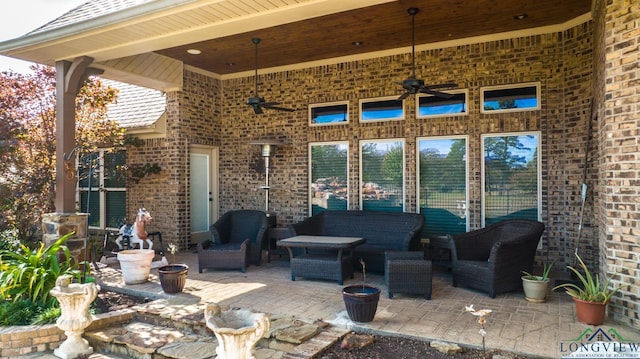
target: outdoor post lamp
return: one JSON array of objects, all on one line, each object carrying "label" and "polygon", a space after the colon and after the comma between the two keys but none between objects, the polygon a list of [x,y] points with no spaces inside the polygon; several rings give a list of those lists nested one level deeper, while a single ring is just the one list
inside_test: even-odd
[{"label": "outdoor post lamp", "polygon": [[262,145],[262,156],[264,160],[265,172],[265,185],[259,187],[265,190],[265,211],[269,216],[269,193],[270,187],[269,180],[269,176],[270,158],[273,153],[274,147],[284,144],[276,140],[272,140],[267,139],[263,140],[259,140],[251,142],[250,144],[258,145]]}]

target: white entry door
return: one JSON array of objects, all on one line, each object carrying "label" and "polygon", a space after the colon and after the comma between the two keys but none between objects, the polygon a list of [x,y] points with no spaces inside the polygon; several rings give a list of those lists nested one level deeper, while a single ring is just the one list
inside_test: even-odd
[{"label": "white entry door", "polygon": [[209,227],[218,217],[219,204],[218,195],[218,149],[214,147],[202,146],[192,146],[190,157],[190,199],[191,229],[191,244],[193,245],[210,236]]}]

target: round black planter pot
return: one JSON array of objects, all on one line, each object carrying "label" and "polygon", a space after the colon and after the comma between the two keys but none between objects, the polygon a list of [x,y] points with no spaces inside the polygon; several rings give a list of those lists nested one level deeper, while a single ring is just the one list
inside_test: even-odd
[{"label": "round black planter pot", "polygon": [[361,285],[351,285],[343,288],[343,298],[348,315],[351,320],[357,322],[371,322],[374,318],[377,309],[380,293],[380,289],[371,286]]},{"label": "round black planter pot", "polygon": [[185,264],[170,264],[158,268],[159,277],[162,288],[165,293],[170,294],[180,293],[184,288],[186,281],[189,267]]}]

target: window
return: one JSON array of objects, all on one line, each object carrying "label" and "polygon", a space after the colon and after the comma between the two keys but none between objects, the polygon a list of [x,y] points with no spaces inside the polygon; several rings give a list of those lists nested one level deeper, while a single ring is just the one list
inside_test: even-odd
[{"label": "window", "polygon": [[541,177],[540,154],[540,132],[525,132],[523,133],[514,133],[482,135],[482,189],[482,200],[483,204],[482,217],[483,227],[510,218],[541,220]]},{"label": "window", "polygon": [[417,108],[416,112],[418,118],[442,117],[449,116],[453,116],[468,115],[467,107],[468,90],[452,90],[446,92],[453,96],[449,98],[445,98],[431,95],[418,94],[416,104]]},{"label": "window", "polygon": [[90,226],[102,229],[109,228],[118,228],[121,221],[126,219],[126,176],[124,169],[126,156],[124,151],[111,152],[107,150],[101,150],[79,159],[79,201],[81,211],[90,213],[89,220]]},{"label": "window", "polygon": [[390,139],[388,140],[368,140],[360,142],[360,166],[361,182],[360,209],[365,210],[374,210],[404,212],[404,139]]},{"label": "window", "polygon": [[418,180],[417,200],[419,204],[419,211],[425,218],[423,233],[426,237],[463,233],[467,232],[469,227],[468,212],[468,166],[467,162],[468,146],[467,136],[457,136],[453,137],[443,137],[417,138],[419,157],[417,172]]},{"label": "window", "polygon": [[485,87],[481,88],[481,113],[491,113],[540,110],[540,83],[525,83],[523,84],[518,84],[499,86]]},{"label": "window", "polygon": [[333,142],[331,143],[309,143],[310,185],[310,215],[314,215],[326,210],[346,210],[348,207],[349,190],[348,192],[348,142]]},{"label": "window", "polygon": [[310,125],[327,125],[348,123],[348,101],[339,102],[316,104],[309,105],[309,120]]},{"label": "window", "polygon": [[397,97],[385,97],[381,98],[360,100],[360,122],[384,121],[389,120],[399,120],[404,119],[404,109],[402,100],[397,100]]}]

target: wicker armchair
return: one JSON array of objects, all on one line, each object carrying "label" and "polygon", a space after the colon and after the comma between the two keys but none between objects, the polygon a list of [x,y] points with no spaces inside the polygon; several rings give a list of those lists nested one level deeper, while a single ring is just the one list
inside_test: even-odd
[{"label": "wicker armchair", "polygon": [[264,212],[255,210],[237,210],[227,212],[215,223],[211,227],[212,238],[199,243],[197,246],[199,269],[200,274],[204,268],[230,269],[239,267],[244,273],[249,262],[257,265],[261,264],[262,251],[265,247],[266,243],[265,239],[268,226],[267,218]]},{"label": "wicker armchair", "polygon": [[504,220],[485,228],[458,235],[448,237],[452,260],[453,286],[461,285],[487,292],[491,298],[495,298],[496,294],[510,291],[521,290],[522,286],[521,276],[523,271],[532,271],[537,245],[545,228],[544,224],[536,221],[520,219]]}]

